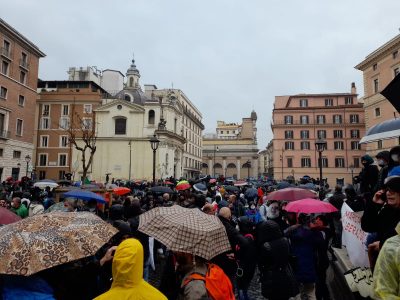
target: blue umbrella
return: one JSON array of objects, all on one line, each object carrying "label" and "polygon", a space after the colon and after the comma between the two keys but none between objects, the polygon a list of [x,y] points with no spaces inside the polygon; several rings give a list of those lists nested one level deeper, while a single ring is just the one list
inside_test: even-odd
[{"label": "blue umbrella", "polygon": [[106,203],[105,199],[99,195],[90,191],[82,190],[71,190],[73,191],[66,192],[64,195],[65,198],[75,198],[80,199],[86,201],[93,199],[100,203]]},{"label": "blue umbrella", "polygon": [[289,187],[290,187],[290,183],[286,181],[281,181],[283,182],[279,182],[277,186],[277,188],[278,190],[283,189]]},{"label": "blue umbrella", "polygon": [[207,186],[205,184],[199,183],[197,183],[193,185],[193,187],[196,191],[204,193],[208,192],[207,191]]},{"label": "blue umbrella", "polygon": [[248,188],[245,192],[244,194],[247,200],[248,199],[253,199],[258,197],[258,193],[257,189],[253,188]]}]

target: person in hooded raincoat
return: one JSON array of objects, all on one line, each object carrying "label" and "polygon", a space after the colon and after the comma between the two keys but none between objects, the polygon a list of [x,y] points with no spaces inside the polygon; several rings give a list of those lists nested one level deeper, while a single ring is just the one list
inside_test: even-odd
[{"label": "person in hooded raincoat", "polygon": [[143,280],[143,248],[140,242],[135,239],[130,238],[123,241],[116,249],[113,259],[112,268],[113,282],[110,290],[94,299],[99,300],[111,299],[120,300],[137,299],[168,300],[165,296],[155,288]]}]

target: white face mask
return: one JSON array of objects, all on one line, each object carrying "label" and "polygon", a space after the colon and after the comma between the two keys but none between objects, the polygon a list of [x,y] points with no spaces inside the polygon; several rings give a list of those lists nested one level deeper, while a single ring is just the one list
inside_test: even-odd
[{"label": "white face mask", "polygon": [[378,160],[378,165],[381,166],[385,166],[385,161],[381,159]]},{"label": "white face mask", "polygon": [[392,154],[391,157],[393,161],[398,162],[399,160],[399,155],[397,154]]},{"label": "white face mask", "polygon": [[251,204],[250,209],[254,210],[256,208],[254,207],[256,206],[252,205]]}]

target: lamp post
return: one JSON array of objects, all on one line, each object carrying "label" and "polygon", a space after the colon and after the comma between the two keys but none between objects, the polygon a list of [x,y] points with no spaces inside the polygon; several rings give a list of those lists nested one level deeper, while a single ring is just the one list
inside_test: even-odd
[{"label": "lamp post", "polygon": [[216,156],[216,152],[220,151],[219,150],[218,145],[217,147],[214,143],[214,152],[213,167],[213,175],[214,179],[216,176],[215,172]]},{"label": "lamp post", "polygon": [[150,140],[151,147],[153,151],[153,187],[155,184],[155,171],[156,155],[156,151],[158,148],[158,146],[160,142],[157,138],[155,133],[152,138],[151,136]]},{"label": "lamp post", "polygon": [[31,161],[31,157],[28,155],[25,156],[26,166],[26,177],[28,177],[29,162]]},{"label": "lamp post", "polygon": [[327,143],[325,140],[319,139],[315,142],[315,147],[319,154],[318,158],[318,162],[320,171],[319,190],[319,197],[321,201],[323,196],[322,189],[323,184],[322,173],[322,152],[326,149]]},{"label": "lamp post", "polygon": [[250,176],[250,172],[251,162],[250,160],[247,160],[246,164],[248,169],[248,175],[247,180],[249,181]]},{"label": "lamp post", "polygon": [[129,146],[129,154],[130,152],[129,159],[129,182],[131,179],[131,146],[132,142],[130,140],[128,144]]},{"label": "lamp post", "polygon": [[352,163],[349,167],[349,168],[351,172],[351,180],[352,178],[351,182],[352,186],[354,183],[354,175],[353,177],[354,173],[353,175],[354,170],[354,166]]}]

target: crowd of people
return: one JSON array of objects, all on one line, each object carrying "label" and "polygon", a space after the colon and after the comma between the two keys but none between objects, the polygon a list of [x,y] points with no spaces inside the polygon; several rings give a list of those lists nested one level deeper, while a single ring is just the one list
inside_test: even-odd
[{"label": "crowd of people", "polygon": [[[371,268],[374,272],[374,286],[376,299],[391,299],[396,296],[400,297],[399,269],[400,219],[400,147],[395,147],[390,151],[378,153],[375,164],[373,158],[367,155],[362,158],[363,169],[355,182],[361,187],[357,190],[352,185],[336,186],[331,197],[325,199],[338,209],[338,213],[320,214],[289,213],[285,209],[286,201],[267,200],[267,195],[274,187],[260,184],[256,193],[251,197],[245,196],[246,186],[231,190],[218,181],[211,184],[209,178],[202,178],[208,189],[202,193],[190,188],[172,193],[154,193],[149,185],[130,186],[132,192],[122,196],[114,195],[110,202],[103,207],[92,201],[83,202],[73,199],[63,199],[63,210],[69,212],[85,210],[97,214],[118,229],[119,233],[100,249],[95,256],[46,270],[27,278],[19,279],[18,288],[25,289],[28,300],[32,289],[46,290],[47,299],[181,299],[189,300],[210,299],[215,292],[224,295],[222,299],[252,299],[248,292],[254,279],[259,285],[260,293],[267,299],[332,299],[328,288],[326,274],[331,260],[335,259],[331,247],[341,247],[341,206],[345,203],[355,211],[364,211],[361,221],[363,230],[369,233],[366,246],[368,250]],[[140,215],[154,208],[174,205],[200,210],[204,213],[217,216],[225,228],[230,246],[230,251],[220,254],[208,261],[190,253],[172,251],[165,246],[138,230]],[[3,190],[0,196],[0,206],[9,209],[22,218],[42,213],[54,203],[54,196],[50,188],[43,190],[26,188],[23,192],[19,186],[3,184]],[[7,299],[12,299],[15,283],[6,276],[1,276],[2,295]],[[156,274],[159,280],[148,285],[150,274]],[[219,284],[213,286],[210,271],[218,278]],[[42,283],[33,287],[30,283],[38,279]],[[173,177],[169,182],[175,183]]]}]

